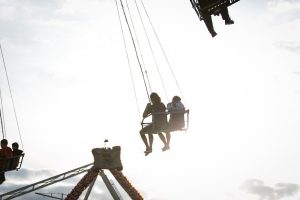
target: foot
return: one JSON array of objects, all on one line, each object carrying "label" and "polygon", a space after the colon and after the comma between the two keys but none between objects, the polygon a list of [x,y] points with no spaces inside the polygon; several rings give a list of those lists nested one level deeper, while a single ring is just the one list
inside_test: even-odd
[{"label": "foot", "polygon": [[163,151],[169,150],[171,148],[169,147],[171,146],[167,145],[163,147],[162,150]]},{"label": "foot", "polygon": [[211,36],[214,37],[218,34],[214,31],[212,33],[211,31]]},{"label": "foot", "polygon": [[146,156],[151,153],[152,153],[152,148],[148,148],[144,151],[145,155]]},{"label": "foot", "polygon": [[225,20],[225,25],[229,25],[234,24],[234,21],[230,19],[229,20]]}]

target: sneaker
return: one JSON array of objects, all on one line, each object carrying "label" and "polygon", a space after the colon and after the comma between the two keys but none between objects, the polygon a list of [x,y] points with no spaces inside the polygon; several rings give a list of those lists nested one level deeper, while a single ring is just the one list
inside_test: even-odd
[{"label": "sneaker", "polygon": [[225,25],[229,25],[234,24],[234,21],[230,19],[229,20],[225,20]]}]

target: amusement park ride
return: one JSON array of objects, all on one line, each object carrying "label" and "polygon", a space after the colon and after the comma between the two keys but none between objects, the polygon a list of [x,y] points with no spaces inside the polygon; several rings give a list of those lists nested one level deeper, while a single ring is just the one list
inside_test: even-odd
[{"label": "amusement park ride", "polygon": [[[87,200],[91,192],[98,175],[101,177],[106,186],[114,200],[120,200],[122,199],[120,195],[116,189],[107,177],[104,171],[105,169],[110,171],[110,172],[122,187],[133,200],[142,200],[143,198],[140,194],[131,184],[121,171],[123,170],[123,168],[120,157],[121,150],[121,146],[115,146],[112,148],[96,148],[91,151],[94,157],[94,162],[52,177],[43,180],[21,188],[5,193],[0,195],[0,200],[7,200],[15,198],[37,190],[53,184],[59,182],[86,172],[86,173],[83,177],[66,197],[65,200],[77,200],[85,189],[89,188],[88,189],[83,200]],[[42,193],[36,193],[42,195]]]},{"label": "amusement park ride", "polygon": [[[26,194],[81,174],[86,173],[83,177],[66,197],[65,200],[75,200],[79,198],[83,191],[87,189],[84,200],[88,199],[98,175],[100,176],[105,184],[114,200],[121,200],[121,196],[117,191],[104,172],[104,170],[108,170],[127,193],[132,200],[142,200],[143,198],[140,193],[136,190],[122,173],[123,168],[120,157],[121,150],[121,146],[115,146],[111,148],[96,148],[91,150],[94,157],[94,162],[40,181],[0,195],[0,200],[7,200],[16,198]],[[205,21],[205,17],[213,15],[219,15],[221,10],[239,1],[240,0],[190,0],[193,8],[200,19]],[[0,166],[0,173],[4,173],[13,170],[17,170],[21,168],[23,159],[25,154],[23,152],[21,155],[8,158],[0,158],[0,162],[8,164]],[[180,129],[170,130],[166,130],[171,132],[176,131],[187,131],[189,124],[189,110],[188,109],[176,114],[183,115],[186,120],[184,126],[180,127]],[[2,104],[1,87],[0,90],[0,98],[1,102],[0,107],[0,120],[3,137],[4,140],[6,137]],[[136,52],[136,56],[143,76],[145,87],[148,98],[149,98],[150,84],[149,80],[148,86],[145,81],[141,62],[139,56],[142,52]],[[120,6],[123,11],[133,43],[135,51],[137,51],[134,40],[137,40],[132,34],[129,23],[122,1],[120,0]],[[42,196],[46,196],[58,199],[63,199],[63,194],[61,198],[57,198],[43,193],[35,193]],[[200,7],[199,2],[208,2],[207,7]],[[149,125],[148,121],[143,119],[142,123],[142,127]],[[1,47],[1,52],[5,70],[6,72],[6,69],[3,55]],[[177,83],[171,67],[170,67],[176,83]],[[173,114],[169,112],[165,112],[161,114],[165,114]],[[121,19],[120,22],[122,28]],[[122,32],[124,41],[124,35]],[[167,63],[169,63],[167,59],[166,57]],[[147,72],[146,68],[144,71]],[[177,84],[180,91],[179,85]]]}]

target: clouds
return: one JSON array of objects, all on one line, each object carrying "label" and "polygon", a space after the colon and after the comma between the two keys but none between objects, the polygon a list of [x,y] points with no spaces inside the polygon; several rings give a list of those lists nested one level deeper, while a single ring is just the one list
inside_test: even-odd
[{"label": "clouds", "polygon": [[300,53],[300,42],[286,41],[277,41],[279,42],[275,42],[275,46],[276,46],[280,48],[285,49],[292,52],[296,53]]},{"label": "clouds", "polygon": [[296,184],[290,183],[278,183],[273,187],[267,186],[263,181],[255,179],[250,179],[252,180],[248,180],[243,183],[241,188],[247,192],[248,193],[253,194],[258,196],[260,200],[277,200],[281,199],[285,197],[291,197],[295,195],[300,190],[300,186]]},{"label": "clouds", "polygon": [[278,16],[278,18],[284,19],[287,20],[292,21],[300,19],[300,3],[299,1],[289,0],[273,0],[268,3],[268,7],[270,11]]}]

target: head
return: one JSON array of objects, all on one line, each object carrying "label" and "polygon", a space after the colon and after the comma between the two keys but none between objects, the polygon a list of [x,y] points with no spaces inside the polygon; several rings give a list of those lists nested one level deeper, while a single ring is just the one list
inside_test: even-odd
[{"label": "head", "polygon": [[161,100],[158,94],[154,92],[152,94],[151,92],[150,99],[152,103],[157,103],[161,102]]},{"label": "head", "polygon": [[174,96],[172,99],[172,102],[180,102],[181,100],[182,99],[178,96]]},{"label": "head", "polygon": [[13,142],[15,143],[12,143],[12,148],[17,150],[19,148],[19,144],[17,142]]},{"label": "head", "polygon": [[1,142],[1,148],[7,147],[8,143],[9,142],[5,139],[2,139]]}]

